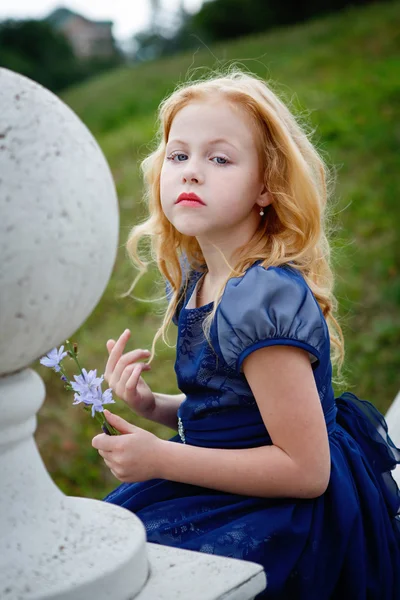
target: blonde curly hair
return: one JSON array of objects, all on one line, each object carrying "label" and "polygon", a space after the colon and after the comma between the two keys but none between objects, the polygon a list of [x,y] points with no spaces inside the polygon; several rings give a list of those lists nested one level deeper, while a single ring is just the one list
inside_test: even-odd
[{"label": "blonde curly hair", "polygon": [[[344,359],[344,338],[336,315],[337,301],[333,293],[334,277],[331,267],[331,250],[327,235],[333,228],[328,210],[329,188],[334,179],[321,155],[310,141],[306,124],[300,124],[285,104],[265,81],[234,66],[223,73],[214,71],[202,78],[180,84],[159,106],[157,146],[141,163],[145,186],[145,199],[149,213],[148,219],[132,228],[125,247],[133,263],[140,271],[126,295],[130,293],[151,262],[144,262],[138,253],[138,244],[143,236],[150,236],[151,256],[159,271],[171,286],[171,297],[161,325],[153,339],[149,364],[155,356],[155,344],[160,336],[168,346],[165,334],[179,304],[186,294],[190,270],[204,270],[205,260],[196,237],[183,235],[172,225],[163,212],[160,197],[160,176],[172,122],[178,111],[193,101],[200,101],[216,95],[240,107],[251,117],[259,137],[256,141],[264,173],[264,181],[273,199],[251,240],[237,250],[235,264],[229,266],[231,272],[216,294],[212,311],[203,321],[203,329],[208,342],[211,325],[227,282],[232,277],[240,277],[256,261],[261,260],[262,267],[277,266],[291,262],[291,266],[300,271],[320,306],[329,327],[332,365],[337,371],[336,383],[342,384],[346,382],[341,376],[341,369]],[[189,272],[183,273],[182,258],[186,258],[190,267]]]}]

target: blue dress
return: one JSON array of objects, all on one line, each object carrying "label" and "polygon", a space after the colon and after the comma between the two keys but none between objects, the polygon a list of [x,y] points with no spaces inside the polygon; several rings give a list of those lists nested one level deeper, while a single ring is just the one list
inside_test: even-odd
[{"label": "blue dress", "polygon": [[256,598],[295,600],[396,600],[400,599],[400,493],[390,471],[400,462],[400,451],[389,438],[384,418],[373,405],[348,392],[335,399],[331,381],[330,343],[327,325],[317,301],[300,273],[289,265],[265,269],[258,261],[241,276],[228,281],[210,332],[214,353],[203,334],[201,325],[204,318],[212,309],[212,303],[196,308],[186,307],[202,271],[190,271],[186,296],[173,317],[178,329],[175,369],[179,388],[187,397],[178,410],[179,432],[169,442],[216,448],[249,448],[272,443],[251,390],[241,369],[244,358],[258,348],[271,345],[291,345],[305,349],[309,355],[329,434],[331,458],[331,478],[326,492],[316,499],[264,498],[235,494],[162,479],[120,485],[104,499],[133,511],[144,522],[149,542],[262,563],[267,577],[267,589]]}]

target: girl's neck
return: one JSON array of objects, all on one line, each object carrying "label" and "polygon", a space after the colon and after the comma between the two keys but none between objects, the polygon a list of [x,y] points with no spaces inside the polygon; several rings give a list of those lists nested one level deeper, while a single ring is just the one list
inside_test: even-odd
[{"label": "girl's neck", "polygon": [[208,271],[198,280],[197,287],[197,291],[195,300],[195,304],[196,308],[206,305],[214,301],[214,298],[220,287],[225,279],[222,278],[213,284],[210,281]]},{"label": "girl's neck", "polygon": [[197,241],[201,249],[208,272],[206,286],[209,284],[212,289],[221,284],[229,276],[230,268],[228,265],[235,265],[241,254],[239,248],[245,248],[252,238],[257,230],[260,220],[259,211],[254,209],[249,218],[236,225],[229,231],[225,230],[216,234],[211,237],[196,236]]}]

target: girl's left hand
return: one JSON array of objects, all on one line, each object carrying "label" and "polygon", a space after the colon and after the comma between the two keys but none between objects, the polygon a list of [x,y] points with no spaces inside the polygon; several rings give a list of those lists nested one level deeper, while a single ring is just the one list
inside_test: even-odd
[{"label": "girl's left hand", "polygon": [[153,434],[128,422],[107,410],[103,410],[107,421],[123,435],[119,436],[110,436],[103,433],[93,437],[92,446],[96,448],[115,477],[122,482],[139,482],[159,477],[159,467],[162,455],[162,440]]}]

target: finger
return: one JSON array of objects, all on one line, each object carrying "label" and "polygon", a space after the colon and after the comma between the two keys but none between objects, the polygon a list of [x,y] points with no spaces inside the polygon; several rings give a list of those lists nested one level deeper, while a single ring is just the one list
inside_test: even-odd
[{"label": "finger", "polygon": [[[115,340],[111,339],[106,342],[106,346],[108,354],[110,355],[111,351],[116,343]],[[108,372],[106,373],[107,366],[108,362],[108,358],[105,366],[103,370],[104,376],[106,381],[108,382]]]},{"label": "finger", "polygon": [[112,339],[111,339],[107,341],[106,346],[107,349],[109,353],[110,353],[116,342]]},{"label": "finger", "polygon": [[112,455],[112,451],[107,451],[99,449],[98,452],[100,456],[105,459],[110,459]]},{"label": "finger", "polygon": [[128,391],[131,392],[133,388],[126,388],[126,385],[131,375],[135,370],[139,369],[139,373],[138,384],[139,382],[140,376],[143,371],[147,371],[151,370],[151,366],[143,363],[136,363],[125,368],[120,380],[116,386],[115,391],[116,395],[123,399],[125,401],[127,401],[126,395]]},{"label": "finger", "polygon": [[103,433],[99,434],[92,439],[92,447],[98,450],[111,451],[115,448],[116,439],[111,439],[119,436],[109,436]]},{"label": "finger", "polygon": [[108,381],[112,375],[115,367],[118,361],[122,354],[126,344],[130,336],[130,330],[126,329],[121,335],[110,352],[108,360],[106,366],[104,375],[106,380]]},{"label": "finger", "polygon": [[128,352],[121,357],[118,362],[114,369],[112,376],[112,381],[115,386],[119,382],[126,367],[142,359],[143,360],[151,354],[148,350],[139,349],[135,349],[135,350]]},{"label": "finger", "polygon": [[104,414],[108,422],[114,427],[122,434],[127,433],[132,433],[135,431],[136,427],[121,417],[110,412],[109,410],[105,409]]},{"label": "finger", "polygon": [[116,394],[120,397],[122,397],[125,390],[126,384],[129,379],[129,378],[133,371],[137,368],[138,364],[139,363],[135,363],[135,364],[128,365],[124,370],[117,385],[115,390]]},{"label": "finger", "polygon": [[131,374],[126,383],[126,388],[129,392],[130,391],[136,388],[143,369],[142,366],[143,366],[140,362],[137,366],[136,364],[135,367]]}]

